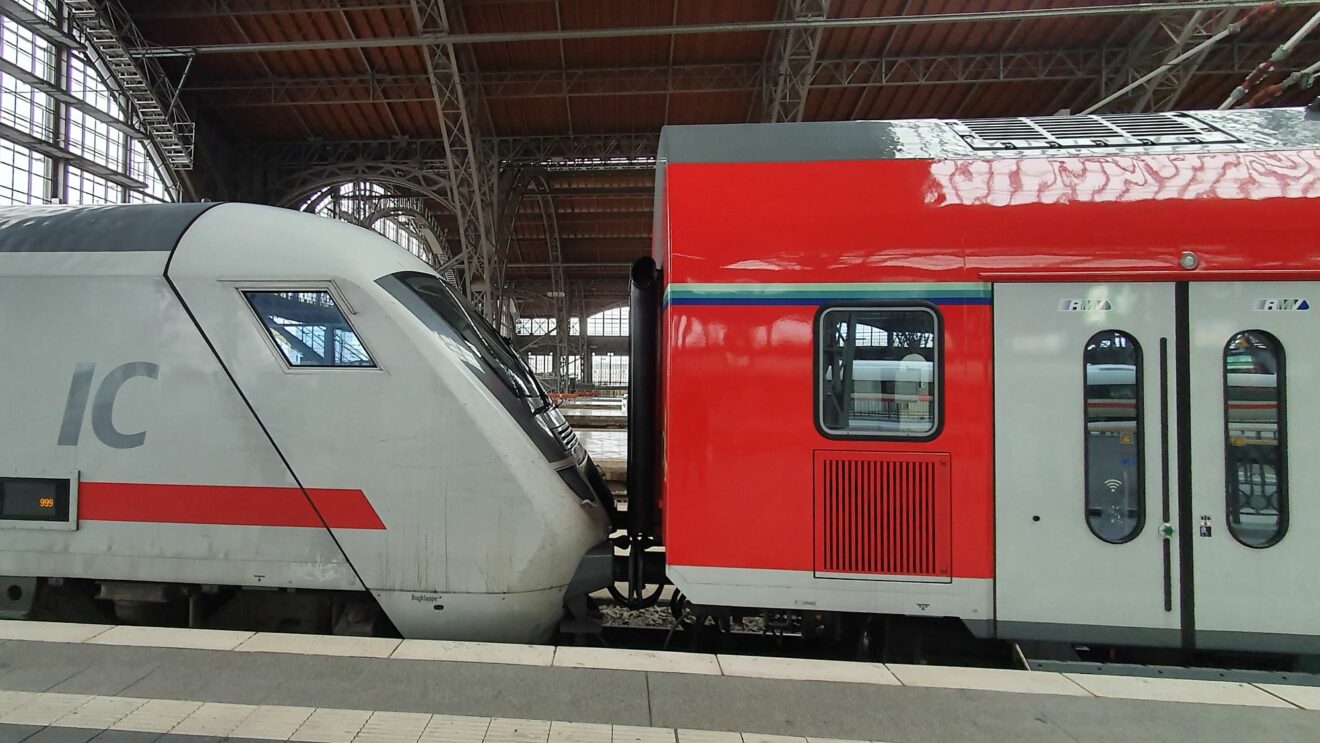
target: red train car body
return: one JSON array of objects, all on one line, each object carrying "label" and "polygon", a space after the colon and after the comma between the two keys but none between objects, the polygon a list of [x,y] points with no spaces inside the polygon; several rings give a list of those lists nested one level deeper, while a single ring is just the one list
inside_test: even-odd
[{"label": "red train car body", "polygon": [[[1314,386],[1320,331],[1298,304],[1320,299],[1320,129],[1298,110],[963,122],[929,121],[670,127],[662,135],[653,258],[661,272],[656,441],[659,524],[668,577],[697,605],[957,618],[982,637],[1294,651],[1313,648],[1320,623],[1314,600],[1289,588],[1315,580],[1320,554],[1320,473],[1301,452],[1320,442],[1320,403]],[[1244,445],[1235,415],[1240,366],[1258,357],[1266,407],[1275,412]],[[1286,432],[1283,364],[1287,357]]]}]

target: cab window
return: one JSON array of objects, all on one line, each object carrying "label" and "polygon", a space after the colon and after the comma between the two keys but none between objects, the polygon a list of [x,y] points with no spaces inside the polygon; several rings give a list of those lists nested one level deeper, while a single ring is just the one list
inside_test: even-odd
[{"label": "cab window", "polygon": [[291,367],[375,367],[374,363],[357,333],[349,323],[327,290],[292,290],[288,291],[244,291],[243,295],[267,330],[273,343]]}]

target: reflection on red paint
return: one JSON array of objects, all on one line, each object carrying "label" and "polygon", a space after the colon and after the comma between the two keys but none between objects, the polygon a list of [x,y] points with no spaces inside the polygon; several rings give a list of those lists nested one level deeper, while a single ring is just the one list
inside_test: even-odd
[{"label": "reflection on red paint", "polygon": [[938,160],[930,163],[930,183],[925,192],[925,203],[934,206],[968,205],[1001,206],[1036,204],[1092,203],[1208,199],[1240,199],[1305,198],[1320,195],[1320,153],[1309,151],[1159,155],[1140,157],[1096,157],[1065,159],[1009,158],[990,160]]},{"label": "reflection on red paint", "polygon": [[1182,250],[1197,252],[1200,272],[1320,268],[1320,253],[1304,229],[1273,230],[1270,224],[1308,224],[1314,221],[1314,198],[1320,197],[1320,150],[1179,155],[975,160],[892,160],[831,162],[672,164],[666,170],[669,244],[664,249],[665,283],[808,283],[981,281],[987,271],[1096,270],[1182,271],[1177,262]]}]

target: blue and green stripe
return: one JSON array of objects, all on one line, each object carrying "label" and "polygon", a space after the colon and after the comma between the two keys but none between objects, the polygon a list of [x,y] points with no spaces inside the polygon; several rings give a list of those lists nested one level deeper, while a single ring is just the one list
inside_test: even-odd
[{"label": "blue and green stripe", "polygon": [[888,282],[884,283],[686,283],[669,284],[665,289],[664,300],[665,305],[788,305],[811,306],[835,302],[878,300],[918,300],[940,305],[989,305],[991,300],[991,284],[979,282]]}]

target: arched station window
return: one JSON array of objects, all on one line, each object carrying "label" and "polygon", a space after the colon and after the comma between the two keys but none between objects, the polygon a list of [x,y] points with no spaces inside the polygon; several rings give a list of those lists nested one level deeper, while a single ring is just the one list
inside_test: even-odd
[{"label": "arched station window", "polygon": [[307,197],[297,206],[301,210],[367,227],[394,241],[414,255],[432,263],[436,263],[432,250],[425,239],[424,232],[430,226],[418,224],[418,215],[426,213],[421,199],[398,195],[381,184],[362,180],[356,180],[336,184],[322,189]]}]

